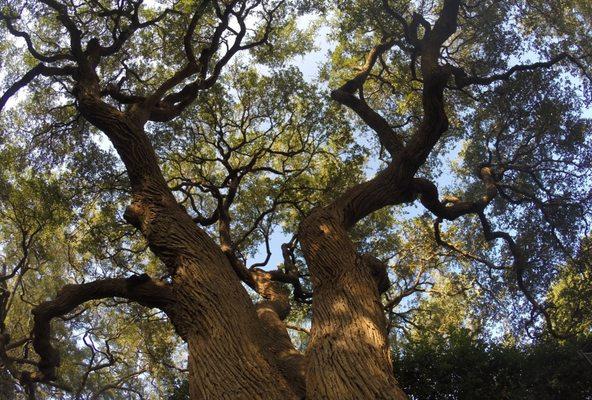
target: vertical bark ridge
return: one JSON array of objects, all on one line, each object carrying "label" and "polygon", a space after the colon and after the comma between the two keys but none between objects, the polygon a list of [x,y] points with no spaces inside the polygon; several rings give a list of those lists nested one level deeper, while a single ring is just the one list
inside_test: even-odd
[{"label": "vertical bark ridge", "polygon": [[305,362],[303,354],[296,350],[289,335],[285,324],[283,320],[288,314],[282,312],[286,308],[277,301],[264,300],[258,303],[256,307],[262,330],[262,339],[265,347],[271,355],[279,371],[286,379],[292,389],[300,399],[303,399],[306,393],[305,370]]},{"label": "vertical bark ridge", "polygon": [[296,350],[288,333],[284,320],[289,315],[291,307],[289,296],[290,292],[285,284],[273,281],[271,273],[258,269],[250,270],[256,291],[264,298],[256,306],[258,316],[261,324],[262,333],[262,342],[279,371],[286,379],[293,390],[299,398],[304,398],[306,390],[305,373],[305,362],[303,354]]}]

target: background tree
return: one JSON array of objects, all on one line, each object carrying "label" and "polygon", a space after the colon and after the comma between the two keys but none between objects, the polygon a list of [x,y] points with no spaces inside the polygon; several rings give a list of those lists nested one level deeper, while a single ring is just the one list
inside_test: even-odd
[{"label": "background tree", "polygon": [[[185,367],[190,398],[405,399],[392,370],[393,345],[412,366],[416,343],[428,343],[439,353],[439,344],[455,341],[451,325],[469,331],[469,345],[484,353],[481,341],[504,337],[524,346],[523,334],[565,340],[590,333],[584,292],[588,272],[590,123],[581,113],[590,98],[590,7],[586,2],[458,1],[427,2],[345,1],[334,4],[278,1],[125,2],[10,1],[2,6],[2,35],[13,38],[2,47],[5,86],[2,121],[4,248],[1,360],[10,385],[30,397],[182,396]],[[322,14],[334,48],[317,84],[332,88],[330,101],[289,64],[312,47],[314,30],[300,29],[297,16],[312,10]],[[404,373],[403,387],[415,396],[419,393]],[[277,244],[280,227],[288,239]],[[278,267],[268,266],[275,252]],[[462,387],[450,394],[462,399]],[[419,199],[422,206],[404,208]],[[187,353],[187,367],[179,359]]]},{"label": "background tree", "polygon": [[581,355],[581,349],[590,347],[589,339],[560,344],[553,341],[544,340],[524,348],[508,343],[486,343],[482,340],[473,338],[465,330],[451,330],[446,337],[438,337],[434,343],[427,336],[405,346],[395,359],[395,367],[399,372],[400,382],[405,391],[417,399],[469,399],[475,396],[486,399],[554,399],[558,398],[573,399],[586,399],[591,397],[592,391],[589,383],[592,372]]}]

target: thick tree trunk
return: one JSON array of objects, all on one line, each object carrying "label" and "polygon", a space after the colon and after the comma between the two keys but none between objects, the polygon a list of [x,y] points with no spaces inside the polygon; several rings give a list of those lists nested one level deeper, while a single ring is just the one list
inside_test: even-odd
[{"label": "thick tree trunk", "polygon": [[313,329],[307,357],[307,399],[406,399],[405,395],[399,388],[393,373],[384,314],[377,285],[370,267],[357,253],[338,215],[329,209],[319,209],[312,213],[301,225],[299,236],[302,247],[311,275],[315,294],[313,300]]},{"label": "thick tree trunk", "polygon": [[[227,264],[224,255],[211,253],[211,260],[186,260],[179,266],[174,279],[174,288],[182,313],[183,333],[189,348],[189,383],[191,399],[296,399],[285,378],[277,370],[273,357],[264,346],[263,332],[258,322],[257,316],[248,296]],[[219,257],[216,264],[211,262],[215,257]]]},{"label": "thick tree trunk", "polygon": [[152,251],[167,267],[173,278],[173,290],[177,304],[173,324],[189,345],[189,383],[191,399],[265,399],[297,399],[296,395],[276,365],[274,356],[267,346],[255,307],[221,249],[190,217],[178,204],[169,189],[160,171],[156,155],[140,123],[130,115],[122,113],[82,90],[78,92],[79,107],[83,115],[108,136],[125,164],[132,188],[133,201],[126,211],[125,218],[143,233]]}]

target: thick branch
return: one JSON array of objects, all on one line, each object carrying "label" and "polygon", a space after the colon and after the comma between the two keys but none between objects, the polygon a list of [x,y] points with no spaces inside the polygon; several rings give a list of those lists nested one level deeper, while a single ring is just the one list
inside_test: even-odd
[{"label": "thick branch", "polygon": [[39,76],[70,76],[74,74],[76,70],[75,67],[70,66],[60,67],[50,67],[43,64],[39,63],[22,76],[19,80],[12,84],[0,98],[0,113],[10,98],[15,95],[18,91],[26,86],[36,78]]},{"label": "thick branch", "polygon": [[[422,204],[429,210],[438,217],[434,226],[437,244],[445,246],[465,257],[484,264],[493,269],[501,269],[490,262],[484,259],[465,252],[442,240],[440,235],[439,224],[442,219],[453,220],[468,214],[478,214],[486,240],[490,241],[501,239],[505,241],[514,259],[513,268],[516,274],[516,279],[518,287],[532,306],[534,310],[542,314],[549,327],[549,331],[556,337],[564,337],[555,330],[550,316],[545,307],[540,304],[528,288],[524,280],[524,275],[526,262],[519,248],[512,237],[507,232],[493,231],[489,222],[485,216],[484,210],[498,193],[493,173],[490,167],[483,167],[479,173],[486,186],[486,192],[479,200],[472,202],[462,202],[455,199],[444,203],[439,200],[436,185],[424,179],[413,179],[413,188],[419,192]],[[450,201],[453,205],[447,205]]]},{"label": "thick branch", "polygon": [[210,2],[209,0],[202,0],[193,15],[191,19],[185,34],[183,44],[184,42],[184,49],[189,63],[197,64],[197,60],[195,55],[192,42],[196,27],[198,22],[206,11],[206,9]]},{"label": "thick branch", "polygon": [[108,46],[100,46],[100,56],[104,57],[112,55],[118,52],[133,34],[137,30],[152,26],[163,20],[171,11],[170,9],[166,9],[153,19],[142,22],[139,19],[139,9],[141,2],[134,4],[134,9],[133,13],[126,15],[131,22],[129,26],[122,30],[117,37],[115,31],[112,32],[114,39],[113,43]]},{"label": "thick branch", "polygon": [[432,29],[426,33],[427,45],[435,49],[439,52],[442,45],[456,32],[458,25],[458,15],[461,3],[461,0],[444,0],[444,3],[441,12]]},{"label": "thick branch", "polygon": [[[438,63],[440,46],[457,30],[457,17],[460,1],[456,0],[444,1],[444,7],[432,30],[422,39],[421,54],[421,63],[423,78],[422,105],[424,114],[420,123],[410,140],[402,149],[395,152],[391,163],[373,179],[352,188],[345,193],[330,206],[338,215],[345,227],[349,228],[362,218],[383,207],[413,200],[412,178],[424,162],[441,136],[448,128],[449,124],[444,105],[444,90],[451,73]],[[351,85],[355,90],[365,78],[363,70],[359,78],[353,77]],[[371,52],[366,66],[370,66],[377,55]],[[376,112],[363,109],[369,115],[379,116]],[[386,129],[382,119],[383,126],[375,125],[379,129]],[[400,144],[390,147],[395,150]],[[342,95],[347,92],[340,89]],[[349,101],[345,97],[340,100]],[[375,49],[376,53],[381,49]]]},{"label": "thick branch", "polygon": [[[168,121],[176,117],[190,104],[196,99],[199,92],[213,86],[217,81],[223,69],[237,52],[264,44],[268,39],[274,14],[282,2],[280,1],[272,10],[267,12],[266,27],[263,37],[250,43],[242,44],[248,30],[246,21],[255,6],[247,7],[244,3],[237,12],[233,8],[240,2],[231,0],[226,6],[223,12],[217,13],[220,19],[209,41],[208,45],[204,47],[197,59],[191,46],[191,38],[201,10],[205,10],[209,2],[203,1],[192,18],[184,38],[184,49],[189,61],[184,67],[167,80],[152,94],[144,102],[142,107],[149,110],[149,119],[153,121]],[[222,36],[227,32],[232,32],[234,36],[233,43],[227,46],[226,52],[219,57],[211,66],[214,57],[226,39]],[[178,91],[168,94],[165,94],[190,77],[196,77],[193,81],[185,85]],[[233,16],[240,29],[236,30],[229,26]]]},{"label": "thick branch", "polygon": [[55,299],[42,303],[33,309],[34,318],[33,337],[33,347],[40,357],[39,366],[39,373],[31,378],[37,381],[49,381],[55,379],[55,370],[60,364],[59,354],[50,341],[51,332],[50,323],[53,318],[66,314],[85,302],[99,299],[117,297],[124,298],[148,307],[160,308],[171,316],[175,303],[174,296],[170,287],[165,282],[152,280],[149,276],[144,274],[130,277],[126,279],[122,278],[105,279],[83,284],[67,285],[58,293]]},{"label": "thick branch", "polygon": [[486,193],[478,200],[469,202],[456,199],[449,199],[443,203],[439,199],[437,187],[431,182],[422,178],[415,178],[412,184],[413,188],[420,194],[420,199],[423,205],[435,215],[441,219],[454,220],[464,215],[471,214],[476,214],[483,211],[485,208],[493,199],[497,194],[497,189],[492,171],[490,167],[483,167],[480,172],[480,176],[484,183],[486,188]]},{"label": "thick branch", "polygon": [[[262,338],[263,345],[272,356],[274,362],[281,373],[287,380],[297,396],[304,396],[305,390],[304,369],[305,365],[303,355],[295,349],[287,332],[286,326],[284,322],[290,311],[289,291],[282,282],[294,284],[295,290],[295,295],[302,293],[298,277],[278,270],[274,271],[267,271],[256,268],[247,269],[243,263],[237,256],[237,251],[231,237],[230,228],[230,216],[228,212],[229,204],[219,200],[219,228],[221,247],[240,279],[247,284],[265,299],[256,304],[257,313],[263,333]],[[282,248],[285,258],[287,249],[283,244]],[[287,271],[291,271],[293,266],[286,265]],[[287,264],[292,260],[286,259]]]},{"label": "thick branch", "polygon": [[66,5],[55,0],[39,0],[40,2],[45,4],[55,11],[58,15],[58,19],[66,29],[68,31],[70,38],[70,46],[72,54],[79,61],[83,60],[82,40],[82,33],[68,14],[67,6]]}]

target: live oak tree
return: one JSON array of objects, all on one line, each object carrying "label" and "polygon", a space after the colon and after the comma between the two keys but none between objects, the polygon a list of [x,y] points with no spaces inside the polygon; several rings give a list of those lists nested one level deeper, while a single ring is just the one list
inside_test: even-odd
[{"label": "live oak tree", "polygon": [[[254,0],[156,2],[39,0],[2,2],[3,67],[2,124],[2,233],[5,256],[2,281],[0,358],[4,375],[30,398],[43,395],[97,398],[121,391],[129,396],[166,396],[166,390],[144,387],[151,379],[175,387],[182,372],[175,370],[181,340],[187,345],[189,394],[194,399],[406,399],[393,371],[390,339],[414,336],[413,330],[444,330],[451,324],[469,324],[476,333],[499,321],[516,321],[508,331],[565,338],[587,332],[591,314],[586,300],[568,289],[585,284],[589,271],[587,236],[590,217],[590,122],[581,114],[590,98],[590,35],[591,5],[584,1],[343,1],[333,3]],[[328,99],[291,65],[312,46],[314,31],[300,28],[297,18],[304,13],[322,13],[334,49],[320,76],[331,91]],[[288,320],[310,321],[304,353],[292,344]],[[398,212],[416,200],[426,213],[406,218]],[[280,227],[293,238],[275,249],[271,234]],[[283,254],[280,267],[267,267],[273,252]],[[443,168],[455,152],[460,160],[449,169]],[[379,171],[370,179],[364,178],[367,167]],[[570,295],[582,300],[581,306],[571,307]],[[438,186],[448,186],[446,197],[439,194]]]}]

